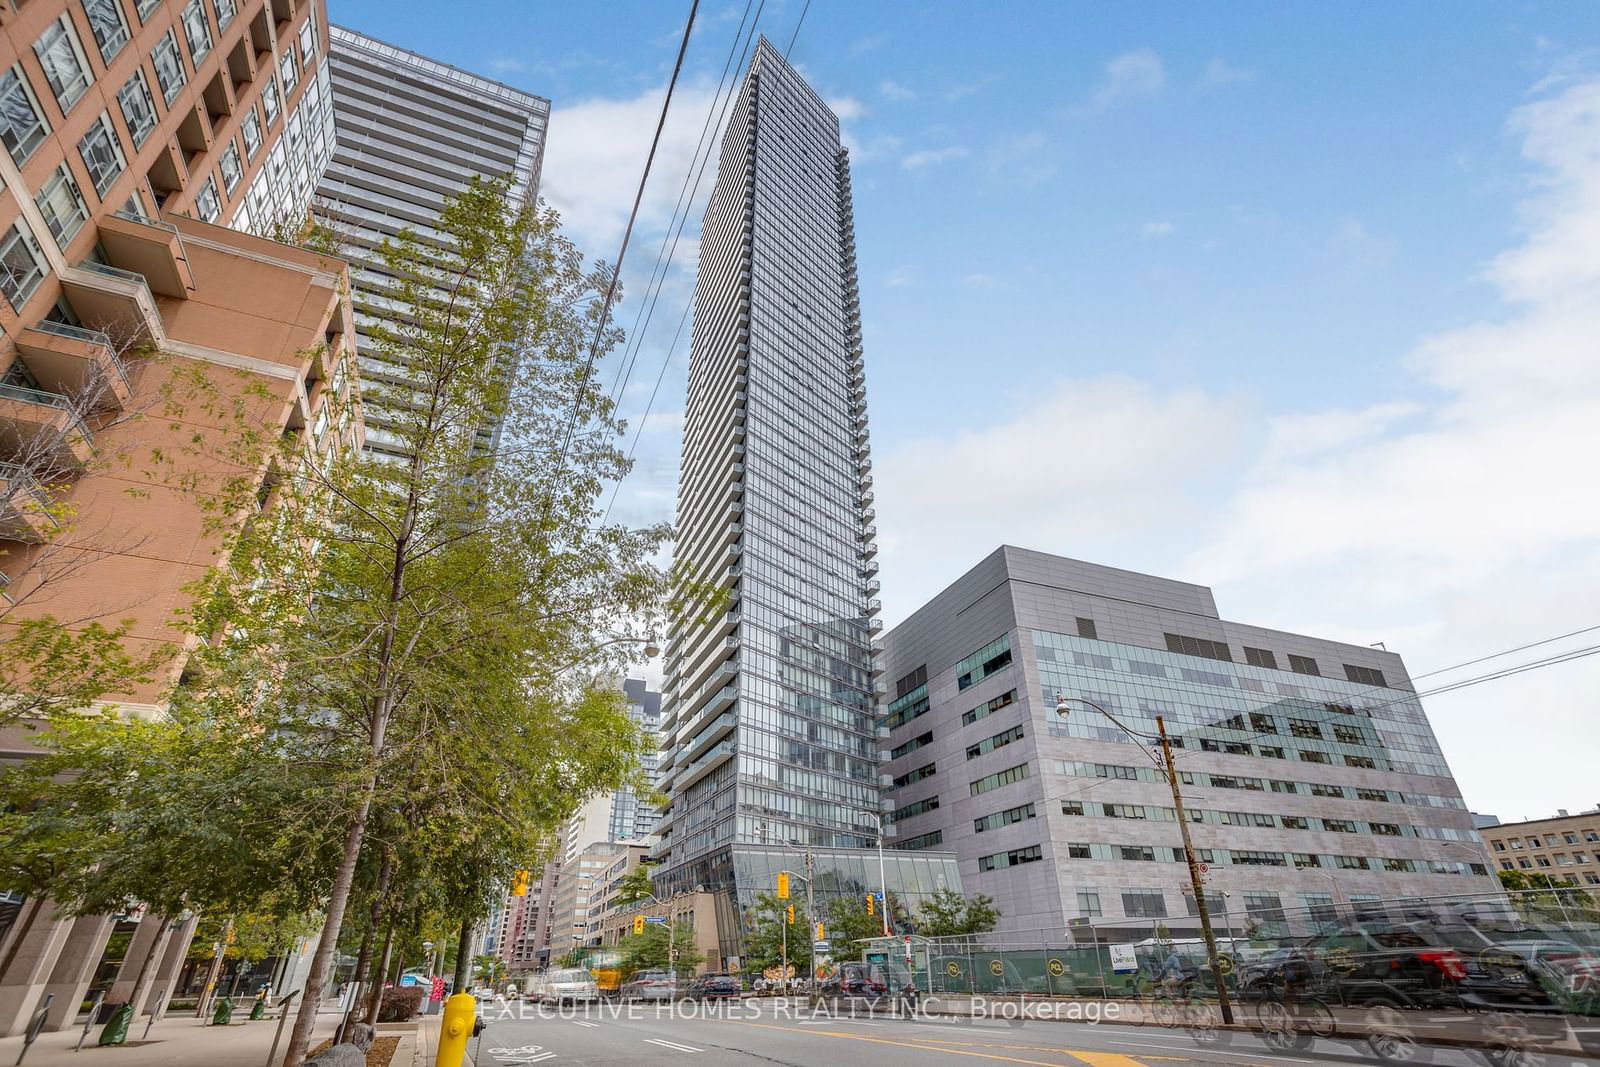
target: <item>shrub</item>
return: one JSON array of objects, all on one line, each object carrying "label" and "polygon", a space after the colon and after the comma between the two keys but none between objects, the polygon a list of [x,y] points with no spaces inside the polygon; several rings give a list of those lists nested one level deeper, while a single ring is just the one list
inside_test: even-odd
[{"label": "shrub", "polygon": [[409,1020],[420,1012],[425,990],[419,986],[410,987],[388,988],[383,991],[378,1017],[378,1022],[404,1022]]}]

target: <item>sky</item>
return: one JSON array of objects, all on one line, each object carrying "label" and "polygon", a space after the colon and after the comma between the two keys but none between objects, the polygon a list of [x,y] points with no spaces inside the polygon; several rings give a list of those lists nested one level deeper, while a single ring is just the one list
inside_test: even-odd
[{"label": "sky", "polygon": [[[757,0],[768,33],[838,112],[851,154],[886,623],[891,626],[1004,542],[1212,586],[1225,618],[1391,649],[1405,658],[1469,806],[1510,821],[1600,805],[1600,655],[1428,697],[1427,690],[1600,641],[1600,6],[1565,3],[1402,4],[811,2]],[[585,252],[614,261],[686,17],[687,2],[569,4],[476,0],[471,9],[387,0],[329,0],[333,20],[552,99],[542,190]],[[677,331],[692,290],[700,207],[715,175],[707,170],[648,319],[641,299],[686,188],[745,6],[704,0],[625,268],[619,319],[639,344],[624,386],[615,358],[602,369],[639,433],[636,470],[618,491],[613,519],[672,520],[690,330]],[[1445,668],[1589,627],[1598,629],[1453,671]]]}]

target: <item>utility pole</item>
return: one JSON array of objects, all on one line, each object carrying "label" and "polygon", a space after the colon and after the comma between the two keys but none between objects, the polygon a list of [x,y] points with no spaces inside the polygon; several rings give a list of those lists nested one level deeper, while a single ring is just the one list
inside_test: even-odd
[{"label": "utility pole", "polygon": [[1215,981],[1222,1020],[1225,1025],[1233,1024],[1233,1014],[1225,976],[1221,971],[1217,947],[1199,870],[1192,843],[1188,820],[1184,808],[1170,743],[1162,716],[1156,715],[1156,720],[1166,775],[1169,781],[1186,861],[1196,900],[1196,905],[1212,974]]},{"label": "utility pole", "polygon": [[813,888],[814,880],[814,858],[809,844],[804,852],[807,894],[807,909],[811,938],[811,979],[813,994],[815,993],[816,973],[816,925]]}]

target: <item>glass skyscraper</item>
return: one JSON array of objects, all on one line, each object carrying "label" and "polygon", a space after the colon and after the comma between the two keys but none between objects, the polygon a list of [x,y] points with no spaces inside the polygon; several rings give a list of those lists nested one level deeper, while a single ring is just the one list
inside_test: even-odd
[{"label": "glass skyscraper", "polygon": [[837,851],[874,845],[879,798],[874,657],[879,627],[872,498],[849,168],[837,117],[765,38],[758,44],[723,140],[719,173],[703,222],[680,487],[678,560],[697,579],[726,592],[711,614],[678,621],[667,644],[660,788],[671,799],[659,826],[657,882],[672,891],[697,884],[748,891],[736,878],[735,853],[792,842]]},{"label": "glass skyscraper", "polygon": [[[512,202],[520,204],[537,194],[550,101],[335,25],[330,30],[333,109],[338,145],[317,189],[317,212],[332,221],[347,243],[342,253],[350,262],[362,380],[367,452],[381,456],[403,457],[406,446],[392,430],[392,412],[406,404],[406,379],[402,369],[380,358],[366,328],[374,319],[401,318],[406,312],[394,302],[379,248],[408,227],[424,242],[437,238],[436,225],[447,197],[465,187],[471,177],[510,177]],[[485,445],[491,443],[497,427],[483,427]]]}]

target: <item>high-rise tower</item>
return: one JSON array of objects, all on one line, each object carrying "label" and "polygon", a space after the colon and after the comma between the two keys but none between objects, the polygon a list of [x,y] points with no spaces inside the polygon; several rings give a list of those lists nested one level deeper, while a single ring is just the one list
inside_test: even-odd
[{"label": "high-rise tower", "polygon": [[765,38],[758,45],[722,142],[720,170],[703,222],[680,487],[678,560],[698,579],[725,589],[729,598],[713,620],[680,621],[668,641],[660,787],[671,799],[660,826],[660,880],[672,890],[697,884],[748,887],[736,868],[740,847],[796,841],[832,850],[874,845],[880,788],[877,777],[873,634],[879,629],[872,498],[849,170],[836,116]]},{"label": "high-rise tower", "polygon": [[[437,224],[447,198],[462,190],[472,177],[510,177],[510,200],[519,206],[537,194],[550,101],[335,25],[331,30],[333,110],[339,143],[317,189],[318,209],[344,233],[351,270],[359,355],[368,386],[363,396],[369,430],[364,447],[374,456],[403,456],[408,446],[392,426],[409,398],[404,370],[382,359],[368,336],[367,323],[402,318],[406,312],[396,304],[380,251],[381,244],[409,227],[424,241],[437,239]],[[498,428],[486,425],[481,431],[488,445]]]}]

